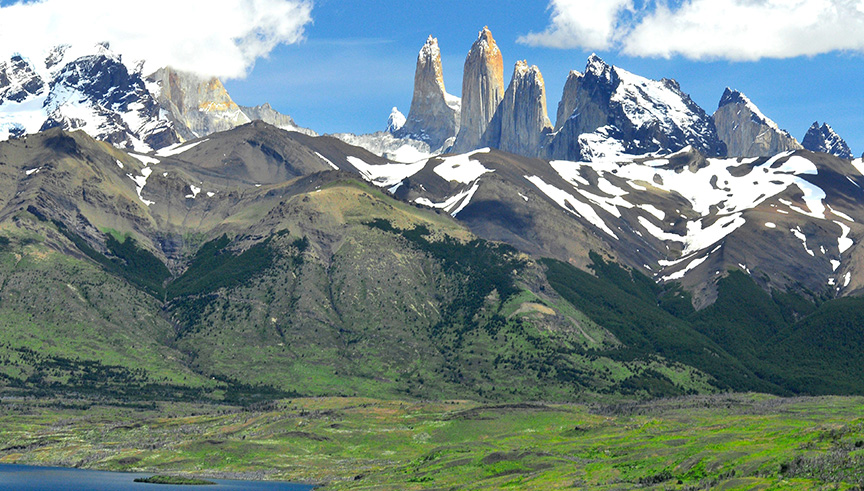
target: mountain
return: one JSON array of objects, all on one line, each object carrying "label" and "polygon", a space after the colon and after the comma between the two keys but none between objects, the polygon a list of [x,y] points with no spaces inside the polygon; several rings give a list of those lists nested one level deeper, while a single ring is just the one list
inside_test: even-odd
[{"label": "mountain", "polygon": [[418,54],[415,76],[414,91],[410,110],[405,122],[393,135],[399,138],[408,138],[425,142],[435,149],[452,145],[451,139],[455,137],[459,129],[460,109],[460,99],[447,93],[444,84],[440,50],[437,39],[430,36]]},{"label": "mountain", "polygon": [[311,132],[297,126],[291,118],[280,114],[267,105],[242,109],[232,99],[218,79],[180,72],[167,66],[146,77],[142,72],[143,62],[128,64],[105,43],[89,47],[60,45],[36,60],[17,55],[0,65],[0,137],[9,138],[56,127],[68,130],[82,129],[95,138],[125,149],[146,153],[215,132],[222,131],[256,120],[263,120],[292,131]]},{"label": "mountain", "polygon": [[97,138],[127,149],[145,150],[177,143],[179,139],[170,123],[159,118],[160,107],[148,89],[138,67],[129,67],[105,45],[97,45],[87,49],[59,46],[37,61],[17,55],[2,65],[0,81],[0,127],[5,138],[57,127],[68,129],[83,129]]},{"label": "mountain", "polygon": [[594,54],[589,59],[584,73],[570,72],[558,110],[558,118],[548,146],[548,156],[555,159],[578,160],[622,155],[669,154],[691,146],[707,156],[720,156],[726,153],[725,146],[719,138],[712,119],[682,91],[675,80],[652,81],[608,64]]},{"label": "mountain", "polygon": [[820,128],[818,122],[814,122],[809,129],[802,142],[804,148],[811,151],[827,153],[845,159],[853,159],[852,153],[845,141],[825,122]]},{"label": "mountain", "polygon": [[776,123],[764,116],[758,108],[741,92],[726,88],[721,98],[718,109],[713,116],[715,126],[722,141],[726,144],[728,157],[765,157],[775,155],[779,153],[803,148],[790,134],[778,127]]},{"label": "mountain", "polygon": [[462,108],[459,133],[456,139],[453,152],[466,152],[478,148],[481,139],[499,107],[504,95],[503,56],[488,27],[484,27],[479,33],[466,58],[464,66],[462,92]]},{"label": "mountain", "polygon": [[[111,395],[124,398],[219,399],[234,401],[257,397],[354,394],[407,397],[475,397],[512,400],[573,399],[588,394],[629,390],[629,379],[644,372],[660,379],[667,394],[712,390],[705,373],[655,355],[624,353],[617,337],[578,312],[546,282],[543,266],[506,245],[483,242],[447,215],[399,201],[358,180],[358,176],[385,186],[411,166],[392,163],[333,138],[289,133],[259,121],[149,155],[129,154],[80,133],[55,129],[0,144],[0,243],[0,334],[0,390]],[[723,366],[738,375],[717,383],[727,385],[754,376],[708,339],[681,323],[672,327],[678,338],[715,354],[704,367]],[[597,356],[587,349],[609,352]]]},{"label": "mountain", "polygon": [[443,209],[466,223],[473,232],[487,239],[508,242],[530,254],[551,257],[586,267],[590,250],[601,252],[618,262],[641,271],[662,283],[678,281],[693,294],[694,305],[702,307],[715,302],[718,280],[731,269],[744,271],[767,290],[795,290],[813,298],[853,295],[861,291],[856,240],[864,216],[858,204],[864,197],[859,163],[804,151],[745,161],[734,159],[707,159],[691,148],[666,157],[625,157],[588,162],[546,161],[486,150],[459,156],[432,158],[423,169],[409,177],[395,193],[402,198]]},{"label": "mountain", "polygon": [[519,155],[540,156],[543,152],[543,145],[547,136],[552,130],[552,126],[547,115],[545,85],[542,75],[537,66],[528,66],[527,62],[521,61],[516,64],[511,82],[492,119],[489,123],[480,141],[480,146],[488,146]]}]

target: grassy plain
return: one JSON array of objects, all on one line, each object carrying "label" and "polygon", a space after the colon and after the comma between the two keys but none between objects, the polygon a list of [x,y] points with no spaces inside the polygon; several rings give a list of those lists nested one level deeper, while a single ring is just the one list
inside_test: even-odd
[{"label": "grassy plain", "polygon": [[682,489],[860,489],[864,482],[864,399],[835,397],[787,399],[755,394],[723,394],[610,405],[517,404],[513,405],[485,405],[469,401],[407,402],[354,398],[310,398],[283,400],[248,408],[171,403],[138,406],[102,405],[80,401],[4,399],[0,405],[0,462],[83,467],[102,470],[155,472],[195,476],[282,480],[322,484],[327,489]]}]

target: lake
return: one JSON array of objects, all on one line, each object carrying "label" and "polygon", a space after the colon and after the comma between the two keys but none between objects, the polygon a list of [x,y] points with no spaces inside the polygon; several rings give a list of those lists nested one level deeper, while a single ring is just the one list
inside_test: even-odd
[{"label": "lake", "polygon": [[104,472],[87,470],[13,465],[0,465],[0,491],[97,491],[180,491],[199,490],[268,491],[311,491],[314,486],[279,482],[245,481],[206,479],[218,484],[201,486],[145,484],[132,482],[135,478],[148,477],[154,474]]}]

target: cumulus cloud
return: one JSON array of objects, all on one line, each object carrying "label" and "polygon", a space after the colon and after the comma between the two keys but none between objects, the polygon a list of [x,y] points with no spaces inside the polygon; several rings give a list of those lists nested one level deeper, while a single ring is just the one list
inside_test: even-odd
[{"label": "cumulus cloud", "polygon": [[[785,58],[816,55],[836,51],[864,51],[864,0],[686,0],[672,7],[665,1],[652,2],[652,8],[642,10],[628,22],[622,22],[622,11],[616,12],[616,17],[608,20],[606,27],[616,32],[609,37],[614,41],[609,47],[634,56],[685,57],[691,59],[724,59],[738,61],[754,61],[764,58]],[[598,48],[579,41],[577,36],[571,36],[569,46],[563,41],[538,43],[549,47],[579,47],[589,49]],[[550,31],[564,33],[558,26],[557,17],[553,16]],[[565,3],[553,0],[551,5],[553,9],[564,9]],[[569,17],[580,15],[574,5]],[[602,0],[594,0],[597,5],[606,5]]]},{"label": "cumulus cloud", "polygon": [[551,24],[544,32],[532,33],[519,37],[518,42],[529,45],[562,48],[582,48],[602,50],[609,49],[620,33],[619,25],[623,14],[633,10],[633,0],[552,0],[549,9],[552,13]]},{"label": "cumulus cloud", "polygon": [[311,22],[312,3],[308,0],[152,0],[145,2],[122,0],[39,0],[34,2],[22,2],[0,8],[0,45],[4,51],[3,56],[18,52],[26,56],[40,56],[52,47],[61,44],[77,46],[108,42],[113,50],[123,55],[125,60],[147,60],[147,70],[169,65],[181,70],[228,78],[240,78],[246,75],[258,58],[266,56],[278,45],[302,41],[305,27]]}]

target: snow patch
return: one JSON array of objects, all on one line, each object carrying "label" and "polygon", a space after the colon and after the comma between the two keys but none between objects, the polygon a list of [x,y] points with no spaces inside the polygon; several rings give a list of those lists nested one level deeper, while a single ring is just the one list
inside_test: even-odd
[{"label": "snow patch", "polygon": [[168,157],[178,155],[183,153],[209,140],[210,139],[204,139],[199,141],[190,143],[184,142],[172,145],[168,147],[161,149],[155,154],[160,157]]},{"label": "snow patch", "polygon": [[339,170],[339,167],[337,166],[331,161],[318,152],[315,152],[316,156],[317,156],[323,161],[329,165],[335,170]]},{"label": "snow patch", "polygon": [[486,148],[469,153],[450,157],[442,157],[443,162],[432,170],[446,181],[453,181],[465,184],[468,184],[475,181],[485,173],[494,172],[493,170],[485,168],[479,161],[470,159],[475,155],[489,153],[490,149]]},{"label": "snow patch", "polygon": [[546,183],[539,176],[523,176],[530,182],[560,206],[569,212],[581,217],[617,240],[617,236],[606,224],[599,216],[590,204],[578,200],[572,195],[556,187]]},{"label": "snow patch", "polygon": [[193,199],[197,197],[197,195],[201,192],[201,188],[191,184],[189,185],[191,192],[192,190],[192,194],[186,195],[185,198]]},{"label": "snow patch", "polygon": [[412,164],[393,163],[376,165],[369,164],[359,158],[352,156],[348,156],[347,161],[359,171],[363,178],[380,187],[390,187],[417,173],[425,167],[425,162],[420,162]]}]

